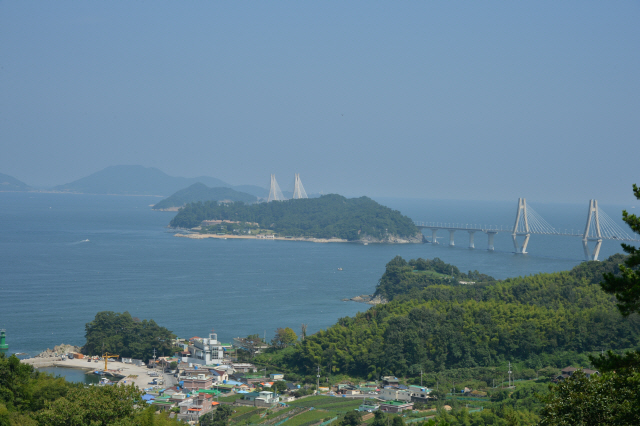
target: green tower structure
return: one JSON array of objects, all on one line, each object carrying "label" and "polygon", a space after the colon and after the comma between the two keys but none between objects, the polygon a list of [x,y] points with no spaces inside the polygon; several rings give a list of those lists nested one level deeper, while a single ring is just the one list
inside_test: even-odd
[{"label": "green tower structure", "polygon": [[4,352],[7,351],[9,346],[8,345],[5,340],[6,338],[6,334],[5,329],[0,329],[0,352]]}]

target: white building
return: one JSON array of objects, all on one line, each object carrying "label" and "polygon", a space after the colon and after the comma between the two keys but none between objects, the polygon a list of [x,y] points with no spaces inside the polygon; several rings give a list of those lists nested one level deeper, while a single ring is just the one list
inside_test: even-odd
[{"label": "white building", "polygon": [[398,389],[394,387],[386,387],[381,389],[379,393],[379,398],[388,401],[411,401],[411,392],[408,390],[404,390]]},{"label": "white building", "polygon": [[263,402],[265,404],[273,404],[279,402],[279,395],[266,391],[262,391],[258,393],[260,396],[254,399],[257,401]]},{"label": "white building", "polygon": [[209,365],[215,365],[223,363],[224,353],[223,346],[217,339],[217,333],[210,333],[208,338],[203,338],[194,340],[193,345],[189,345],[189,351],[191,354],[189,362],[198,364]]}]

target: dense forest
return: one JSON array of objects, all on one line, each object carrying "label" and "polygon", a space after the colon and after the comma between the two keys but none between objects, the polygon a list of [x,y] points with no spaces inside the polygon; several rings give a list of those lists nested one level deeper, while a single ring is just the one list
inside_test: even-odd
[{"label": "dense forest", "polygon": [[625,319],[616,310],[614,297],[603,292],[598,284],[604,272],[617,272],[617,266],[623,259],[623,255],[615,255],[603,262],[586,262],[568,272],[546,273],[497,281],[475,272],[470,275],[486,279],[485,283],[470,285],[457,284],[456,281],[416,279],[421,274],[414,269],[418,263],[437,265],[457,277],[464,277],[456,268],[437,261],[406,261],[398,256],[392,260],[378,286],[378,292],[392,298],[391,302],[373,307],[366,312],[340,319],[334,326],[308,337],[282,358],[282,366],[302,374],[311,374],[319,363],[325,370],[361,378],[377,378],[383,375],[414,376],[420,371],[442,371],[446,369],[487,367],[507,361],[526,361],[531,368],[543,368],[555,354],[571,351],[577,353],[607,349],[636,348],[640,343],[640,319],[636,313]]},{"label": "dense forest", "polygon": [[146,361],[153,357],[154,349],[159,356],[173,354],[172,340],[176,337],[173,333],[164,327],[159,326],[154,320],[141,320],[131,316],[127,311],[121,314],[109,311],[104,311],[96,314],[94,320],[86,324],[85,329],[86,342],[82,349],[82,354],[93,355],[101,354],[105,351],[123,357],[129,357]]},{"label": "dense forest", "polygon": [[170,209],[168,208],[181,207],[191,202],[206,201],[228,201],[248,203],[253,203],[257,201],[257,197],[246,193],[240,192],[230,188],[222,187],[217,187],[211,188],[199,182],[186,188],[179,190],[167,198],[159,202],[153,206],[153,210]]},{"label": "dense forest", "polygon": [[461,282],[475,284],[493,282],[494,278],[476,271],[470,271],[466,274],[459,271],[457,267],[447,264],[438,258],[427,260],[421,258],[407,262],[400,257],[396,257],[386,265],[386,269],[376,288],[375,296],[380,296],[388,300],[392,300],[397,296],[402,295],[409,298],[418,298],[420,291],[434,284],[449,284]]},{"label": "dense forest", "polygon": [[404,238],[421,238],[421,234],[411,220],[397,211],[381,205],[367,197],[348,199],[339,195],[331,194],[317,198],[301,199],[255,204],[206,202],[191,203],[182,208],[170,223],[170,227],[192,228],[200,225],[203,220],[225,220],[258,223],[261,229],[268,229],[285,236],[299,236],[319,238],[330,238],[335,237],[352,241],[356,241],[368,237],[384,241],[389,235]]}]

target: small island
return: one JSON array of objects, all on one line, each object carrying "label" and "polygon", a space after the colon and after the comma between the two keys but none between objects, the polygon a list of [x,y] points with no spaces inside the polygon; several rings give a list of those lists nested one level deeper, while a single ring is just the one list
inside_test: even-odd
[{"label": "small island", "polygon": [[214,201],[190,203],[180,209],[169,226],[173,228],[188,229],[196,233],[176,235],[194,238],[259,238],[332,242],[387,243],[419,243],[423,241],[422,235],[411,219],[397,211],[382,205],[367,197],[353,198],[349,199],[336,194],[330,194],[315,198],[278,201],[248,205],[240,202],[224,203]]},{"label": "small island", "polygon": [[208,201],[215,200],[219,202],[235,202],[239,201],[245,203],[254,203],[258,200],[256,196],[225,187],[215,187],[211,188],[202,183],[198,182],[186,188],[179,190],[167,198],[160,201],[152,207],[153,210],[170,211],[177,211],[186,204],[199,201]]}]

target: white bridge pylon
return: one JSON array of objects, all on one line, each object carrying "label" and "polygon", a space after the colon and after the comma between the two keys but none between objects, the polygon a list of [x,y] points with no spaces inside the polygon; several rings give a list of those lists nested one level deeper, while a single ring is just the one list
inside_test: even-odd
[{"label": "white bridge pylon", "polygon": [[[640,242],[640,240],[626,232],[602,210],[598,206],[597,200],[590,200],[586,226],[584,233],[560,232],[553,227],[530,206],[528,206],[525,198],[519,198],[518,203],[515,222],[513,228],[500,226],[436,222],[414,222],[419,229],[430,229],[432,234],[431,243],[437,245],[437,231],[443,229],[449,231],[449,246],[455,246],[454,235],[455,231],[467,231],[469,235],[469,248],[475,248],[474,237],[475,232],[482,232],[488,235],[488,250],[494,251],[494,238],[497,233],[510,233],[513,241],[515,252],[521,254],[525,254],[531,234],[538,234],[582,237],[583,247],[586,260],[597,260],[603,239]],[[593,252],[589,250],[589,242],[596,242]],[[517,241],[521,237],[521,244]]]},{"label": "white bridge pylon", "polygon": [[296,173],[295,176],[294,188],[293,195],[293,199],[299,199],[308,198],[307,194],[303,186],[298,173]]},{"label": "white bridge pylon", "polygon": [[279,186],[277,182],[274,174],[271,174],[270,193],[269,191],[268,201],[266,202],[277,201],[281,201],[285,200],[285,199]]}]

